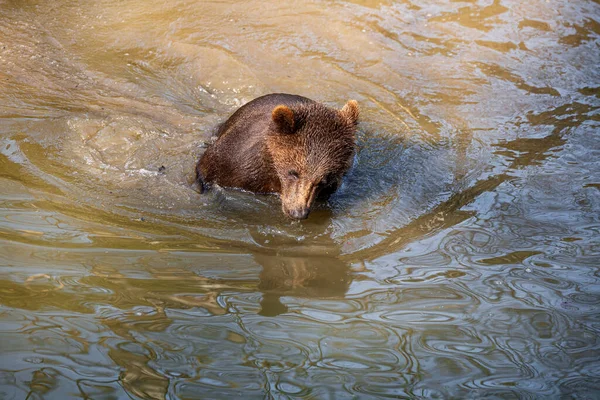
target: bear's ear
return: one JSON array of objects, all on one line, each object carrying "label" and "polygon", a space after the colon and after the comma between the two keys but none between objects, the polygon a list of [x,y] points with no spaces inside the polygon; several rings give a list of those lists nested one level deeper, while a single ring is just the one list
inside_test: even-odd
[{"label": "bear's ear", "polygon": [[275,123],[280,133],[290,134],[294,133],[294,114],[292,110],[288,107],[284,105],[279,105],[273,109],[272,114],[272,118]]},{"label": "bear's ear", "polygon": [[358,123],[359,111],[359,107],[357,101],[353,100],[349,100],[345,105],[340,111],[343,117],[352,124],[355,125]]}]

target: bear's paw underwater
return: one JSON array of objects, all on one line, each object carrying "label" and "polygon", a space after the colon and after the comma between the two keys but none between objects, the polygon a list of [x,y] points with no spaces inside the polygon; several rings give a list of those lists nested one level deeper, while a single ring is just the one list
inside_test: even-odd
[{"label": "bear's paw underwater", "polygon": [[255,99],[241,107],[219,128],[216,141],[208,147],[196,166],[196,177],[202,191],[213,184],[231,188],[237,188],[256,193],[279,193],[283,212],[292,219],[306,219],[316,199],[325,199],[335,191],[351,164],[355,149],[355,133],[358,122],[359,110],[357,101],[349,100],[340,111],[301,96],[280,93],[266,95]]}]

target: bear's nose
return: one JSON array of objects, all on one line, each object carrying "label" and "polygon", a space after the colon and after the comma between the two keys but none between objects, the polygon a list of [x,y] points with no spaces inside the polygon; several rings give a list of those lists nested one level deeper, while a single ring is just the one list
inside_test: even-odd
[{"label": "bear's nose", "polygon": [[305,219],[309,216],[310,209],[306,207],[301,207],[303,208],[299,208],[292,210],[289,211],[289,216],[295,219]]}]

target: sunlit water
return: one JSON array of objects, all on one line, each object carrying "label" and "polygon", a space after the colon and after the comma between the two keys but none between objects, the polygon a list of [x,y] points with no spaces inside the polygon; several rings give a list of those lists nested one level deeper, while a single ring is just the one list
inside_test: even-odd
[{"label": "sunlit water", "polygon": [[[593,1],[550,0],[226,2],[178,1],[0,1],[0,395],[1,399],[239,398],[599,398],[600,387],[600,5]],[[246,101],[270,92],[297,93],[339,108],[350,98],[360,103],[359,152],[341,190],[306,221],[292,223],[282,215],[277,198],[217,189],[200,196],[191,185],[194,165],[220,122]]]}]

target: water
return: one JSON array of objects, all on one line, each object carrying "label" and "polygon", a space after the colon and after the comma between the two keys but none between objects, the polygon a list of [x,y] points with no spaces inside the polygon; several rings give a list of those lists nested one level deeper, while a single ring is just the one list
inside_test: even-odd
[{"label": "water", "polygon": [[[594,1],[539,0],[401,1],[269,2],[105,1],[0,1],[0,397],[7,399],[220,398],[596,398],[600,392],[600,99],[600,5]],[[305,221],[292,223],[281,214],[277,198],[217,189],[200,196],[191,185],[194,165],[219,123],[245,102],[268,92],[297,93],[339,108],[350,98],[360,103],[359,152],[338,194]]]}]

